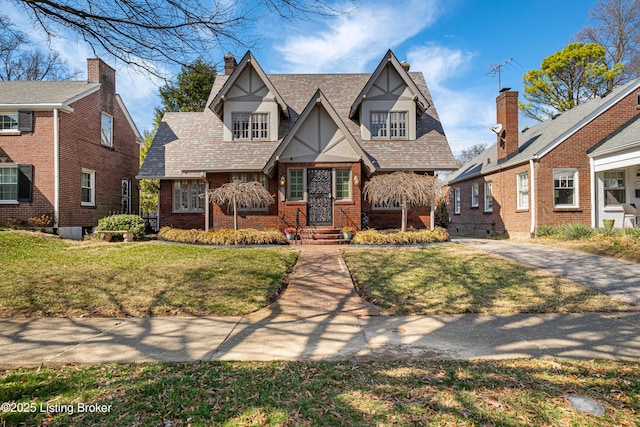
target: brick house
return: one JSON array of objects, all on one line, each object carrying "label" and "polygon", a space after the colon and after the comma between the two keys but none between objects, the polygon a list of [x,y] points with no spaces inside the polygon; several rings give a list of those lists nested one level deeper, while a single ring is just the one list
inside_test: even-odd
[{"label": "brick house", "polygon": [[[492,129],[497,133],[497,142],[450,176],[448,182],[451,188],[451,196],[448,206],[450,221],[449,231],[453,234],[528,237],[541,225],[556,225],[570,223],[584,223],[594,227],[603,225],[603,219],[618,218],[616,226],[622,227],[625,212],[631,212],[640,200],[640,192],[633,189],[640,188],[640,158],[637,153],[636,124],[640,110],[640,79],[614,88],[610,93],[582,104],[551,119],[518,132],[518,92],[504,89],[496,99],[498,125]],[[635,215],[628,215],[626,225],[635,223]],[[629,153],[635,150],[635,157]]]},{"label": "brick house", "polygon": [[29,218],[45,214],[54,215],[54,229],[60,236],[79,239],[85,231],[95,226],[100,218],[115,212],[137,212],[138,198],[136,175],[139,165],[139,145],[141,137],[120,96],[116,94],[115,70],[96,58],[88,58],[88,81],[12,81],[0,82],[0,225],[12,222],[27,223]]},{"label": "brick house", "polygon": [[[399,227],[401,215],[400,206],[372,206],[364,201],[361,193],[363,184],[375,174],[404,170],[433,175],[437,170],[455,170],[455,163],[422,73],[409,71],[408,64],[399,62],[389,50],[374,72],[366,74],[266,74],[249,51],[238,64],[232,54],[225,56],[225,74],[217,77],[204,112],[194,113],[166,113],[137,178],[160,178],[159,209],[159,225],[183,228],[208,229],[233,228],[233,217],[230,206],[212,205],[199,196],[207,190],[235,180],[261,182],[276,198],[276,203],[269,206],[239,208],[239,228],[325,227],[334,229],[343,226],[361,227],[363,219],[376,228]],[[432,206],[412,208],[409,213],[409,226],[423,228],[432,226]]]}]

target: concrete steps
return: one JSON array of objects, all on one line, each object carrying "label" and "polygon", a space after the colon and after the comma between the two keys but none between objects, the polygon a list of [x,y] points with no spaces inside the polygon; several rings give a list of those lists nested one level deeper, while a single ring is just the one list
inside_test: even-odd
[{"label": "concrete steps", "polygon": [[340,239],[341,234],[340,229],[329,227],[304,227],[299,232],[297,241],[292,241],[292,243],[307,245],[331,245],[346,244],[350,243],[350,240]]}]

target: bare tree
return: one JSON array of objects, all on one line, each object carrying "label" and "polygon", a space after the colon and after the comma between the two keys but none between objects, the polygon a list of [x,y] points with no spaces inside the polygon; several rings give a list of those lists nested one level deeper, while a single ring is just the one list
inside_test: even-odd
[{"label": "bare tree", "polygon": [[383,205],[400,205],[402,210],[402,218],[401,231],[406,231],[407,227],[408,210],[409,204],[420,206],[425,206],[430,204],[440,192],[440,185],[435,177],[427,175],[419,175],[412,172],[396,172],[389,174],[377,175],[365,183],[363,193],[366,200],[372,203]]},{"label": "bare tree", "polygon": [[268,192],[259,182],[255,181],[248,182],[234,181],[216,188],[209,190],[209,196],[212,203],[220,205],[225,205],[230,204],[233,210],[234,220],[234,229],[238,231],[238,209],[240,205],[250,207],[258,207],[275,203],[275,197]]},{"label": "bare tree", "polygon": [[609,88],[616,84],[625,82],[640,76],[640,0],[599,0],[590,12],[594,25],[585,28],[576,35],[577,40],[589,43],[597,43],[606,48],[606,62],[609,68],[618,63],[622,63],[624,67],[624,72],[616,77],[610,84]]},{"label": "bare tree", "polygon": [[485,143],[478,143],[469,147],[462,149],[459,155],[456,156],[456,161],[459,167],[463,166],[465,164],[469,161],[473,159],[483,152],[487,147]]},{"label": "bare tree", "polygon": [[80,71],[71,72],[66,63],[60,56],[58,52],[45,52],[38,48],[34,49],[32,44],[27,36],[15,28],[6,17],[0,15],[0,80],[68,80],[78,76]]},{"label": "bare tree", "polygon": [[193,59],[228,43],[244,46],[249,46],[240,36],[249,25],[263,14],[274,13],[286,19],[290,19],[314,15],[326,16],[339,13],[324,0],[241,0],[232,2],[227,0],[123,0],[115,1],[93,0],[11,0],[33,19],[50,37],[70,32],[90,45],[96,55],[100,53],[111,55],[126,64],[138,67],[155,75],[160,75],[153,62],[186,65]]}]

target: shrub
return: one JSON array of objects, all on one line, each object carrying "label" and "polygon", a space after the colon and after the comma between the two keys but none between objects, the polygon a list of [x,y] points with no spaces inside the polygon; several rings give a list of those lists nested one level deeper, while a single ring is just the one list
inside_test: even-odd
[{"label": "shrub", "polygon": [[617,238],[622,236],[622,232],[620,230],[613,228],[609,228],[606,227],[602,228],[598,228],[594,230],[594,233],[596,237],[601,238]]},{"label": "shrub", "polygon": [[217,245],[245,245],[268,244],[288,244],[288,241],[281,231],[273,229],[266,230],[244,229],[237,230],[225,229],[214,231],[190,230],[175,229],[168,227],[163,227],[159,233],[159,238],[163,240],[184,243],[193,243]]},{"label": "shrub", "polygon": [[[98,224],[95,230],[96,237],[103,239],[104,235],[100,235],[99,231],[128,231],[132,232],[135,240],[143,239],[145,236],[145,222],[139,215],[126,215],[114,215],[102,218],[98,222]],[[122,236],[113,236],[117,238]]]},{"label": "shrub", "polygon": [[634,226],[636,227],[626,228],[623,231],[623,235],[628,238],[630,238],[637,241],[640,241],[640,226]]},{"label": "shrub", "polygon": [[535,231],[534,236],[537,237],[557,237],[559,233],[559,231],[558,227],[546,225],[540,225]]},{"label": "shrub", "polygon": [[573,223],[571,224],[564,224],[559,227],[559,233],[558,237],[563,240],[581,240],[589,238],[593,235],[594,231],[590,226],[584,224],[578,223]]},{"label": "shrub", "polygon": [[449,241],[449,235],[445,228],[437,227],[433,230],[418,230],[403,232],[382,232],[374,229],[369,230],[359,231],[352,240],[352,243],[357,244],[420,244]]}]

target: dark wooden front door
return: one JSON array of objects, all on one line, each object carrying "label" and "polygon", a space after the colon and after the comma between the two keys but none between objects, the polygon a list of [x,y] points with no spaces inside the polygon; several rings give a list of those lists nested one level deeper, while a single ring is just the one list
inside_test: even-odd
[{"label": "dark wooden front door", "polygon": [[307,169],[307,170],[307,192],[308,196],[307,211],[307,223],[311,226],[318,226],[333,225],[332,181],[332,169],[314,168]]}]

